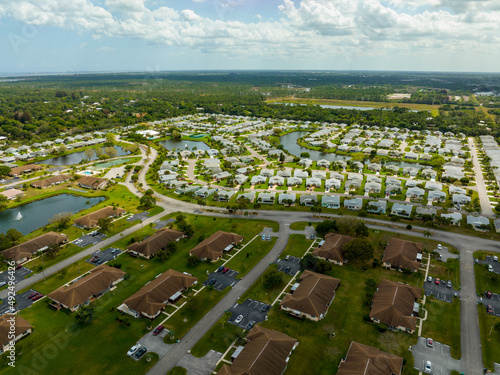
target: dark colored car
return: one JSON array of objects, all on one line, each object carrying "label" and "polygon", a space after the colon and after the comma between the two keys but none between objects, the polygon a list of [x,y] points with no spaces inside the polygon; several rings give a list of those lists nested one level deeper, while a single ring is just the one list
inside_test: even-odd
[{"label": "dark colored car", "polygon": [[212,286],[216,283],[216,279],[214,278],[212,278],[209,283],[209,284],[207,285]]},{"label": "dark colored car", "polygon": [[158,334],[164,330],[164,326],[163,325],[159,325],[158,328],[157,326],[153,332],[153,336],[157,336]]},{"label": "dark colored car", "polygon": [[147,348],[144,347],[142,348],[135,353],[134,358],[137,359],[141,358],[147,351]]},{"label": "dark colored car", "polygon": [[222,272],[223,271],[225,267],[224,266],[220,266],[217,270],[217,272]]},{"label": "dark colored car", "polygon": [[270,305],[266,304],[261,308],[262,313],[263,312],[267,312],[270,308]]},{"label": "dark colored car", "polygon": [[37,292],[33,292],[29,294],[27,298],[30,299],[32,299],[36,294],[37,296]]},{"label": "dark colored car", "polygon": [[487,305],[486,309],[487,313],[492,314],[493,314],[493,309],[492,305]]},{"label": "dark colored car", "polygon": [[23,268],[23,265],[19,264],[21,265],[17,265],[15,269],[15,270],[19,270],[19,269]]},{"label": "dark colored car", "polygon": [[487,298],[492,298],[492,292],[490,291],[486,291],[488,292],[485,292]]},{"label": "dark colored car", "polygon": [[286,267],[285,272],[286,273],[288,274],[290,271],[290,267]]}]

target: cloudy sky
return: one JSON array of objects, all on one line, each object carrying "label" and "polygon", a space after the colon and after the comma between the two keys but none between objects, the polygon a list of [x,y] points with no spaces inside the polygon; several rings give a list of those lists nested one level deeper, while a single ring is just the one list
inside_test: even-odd
[{"label": "cloudy sky", "polygon": [[0,72],[133,71],[224,69],[391,70],[464,71],[500,72],[500,0],[209,0],[0,0]]}]

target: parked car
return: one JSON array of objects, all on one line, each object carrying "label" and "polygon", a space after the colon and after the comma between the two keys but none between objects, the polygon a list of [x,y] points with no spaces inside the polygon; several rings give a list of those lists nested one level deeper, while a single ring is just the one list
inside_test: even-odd
[{"label": "parked car", "polygon": [[240,324],[243,320],[244,316],[243,318],[243,315],[239,315],[234,321],[235,324]]},{"label": "parked car", "polygon": [[207,285],[212,286],[216,283],[216,279],[214,278],[212,278],[209,283],[209,284]]},{"label": "parked car", "polygon": [[229,268],[225,267],[224,268],[222,272],[223,273],[227,273],[229,270]]},{"label": "parked car", "polygon": [[492,314],[493,314],[493,309],[492,305],[487,305],[486,310],[487,313]]},{"label": "parked car", "polygon": [[159,325],[158,328],[157,326],[153,332],[153,336],[156,336],[164,330],[164,326],[163,325]]},{"label": "parked car", "polygon": [[261,309],[262,312],[266,312],[270,309],[270,305],[269,304],[265,304]]},{"label": "parked car", "polygon": [[486,291],[488,292],[485,292],[487,298],[492,298],[492,292],[490,291]]},{"label": "parked car", "polygon": [[493,272],[493,266],[492,265],[488,265],[488,271]]},{"label": "parked car", "polygon": [[31,300],[34,302],[35,301],[42,298],[43,296],[43,294],[42,293],[38,293],[38,294],[34,296]]},{"label": "parked car", "polygon": [[266,240],[266,235],[262,235],[262,240]]},{"label": "parked car", "polygon": [[426,341],[427,346],[429,347],[433,347],[433,340],[430,338],[429,337]]},{"label": "parked car", "polygon": [[268,234],[266,238],[269,242],[271,240],[271,236],[269,235]]},{"label": "parked car", "polygon": [[137,351],[134,356],[135,359],[139,359],[140,358],[147,352],[147,348],[143,347]]},{"label": "parked car", "polygon": [[7,284],[6,283],[5,281],[1,281],[0,283],[0,287],[2,287]]},{"label": "parked car", "polygon": [[424,369],[424,372],[430,374],[432,369],[432,365],[430,361],[426,361]]},{"label": "parked car", "polygon": [[311,234],[313,235],[310,235],[310,239],[313,240],[315,239],[315,235]]},{"label": "parked car", "polygon": [[23,265],[20,264],[16,266],[15,270],[19,270],[19,269],[23,268]]},{"label": "parked car", "polygon": [[493,256],[493,260],[496,262],[498,262],[498,257],[497,256]]},{"label": "parked car", "polygon": [[290,267],[286,267],[285,272],[286,273],[288,274],[290,271]]},{"label": "parked car", "polygon": [[247,330],[250,330],[255,325],[255,321],[252,321],[248,323],[246,327]]},{"label": "parked car", "polygon": [[440,244],[438,244],[437,247],[438,250],[442,250],[442,245]]},{"label": "parked car", "polygon": [[452,282],[450,281],[448,281],[446,285],[448,288],[452,288]]},{"label": "parked car", "polygon": [[35,292],[33,292],[29,294],[27,298],[30,299],[34,297],[37,293]]},{"label": "parked car", "polygon": [[222,272],[223,271],[225,267],[224,266],[220,266],[217,270],[217,272]]},{"label": "parked car", "polygon": [[290,255],[286,255],[284,259],[287,260],[291,259],[290,258]]},{"label": "parked car", "polygon": [[127,353],[127,356],[131,356],[135,353],[141,348],[141,344],[137,344],[133,346],[132,346]]},{"label": "parked car", "polygon": [[434,279],[430,276],[428,276],[427,280],[428,282],[432,282],[433,280]]},{"label": "parked car", "polygon": [[438,285],[440,285],[440,279],[438,278],[435,279],[435,284]]},{"label": "parked car", "polygon": [[115,254],[117,252],[121,250],[114,248],[111,252],[111,254]]}]

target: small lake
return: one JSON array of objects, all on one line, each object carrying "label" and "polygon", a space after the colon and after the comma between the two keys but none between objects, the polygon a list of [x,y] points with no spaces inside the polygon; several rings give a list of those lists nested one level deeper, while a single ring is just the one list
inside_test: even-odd
[{"label": "small lake", "polygon": [[[83,209],[87,209],[106,199],[103,197],[98,197],[90,198],[65,194],[55,196],[37,201],[18,207],[5,210],[0,213],[0,233],[4,233],[9,229],[13,228],[25,235],[47,224],[57,213],[66,212],[76,213]],[[85,203],[88,201],[90,202],[90,206]]]},{"label": "small lake", "polygon": [[[87,160],[87,157],[85,155],[85,151],[80,151],[73,153],[69,154],[48,159],[41,161],[35,163],[38,164],[44,164],[58,166],[72,165],[79,164],[83,160]],[[126,150],[119,146],[113,146],[117,151],[117,156],[123,156],[129,154],[130,152]],[[94,153],[90,161],[98,160]],[[103,149],[106,147],[102,147]]]},{"label": "small lake", "polygon": [[[391,110],[391,108],[375,107],[352,106],[342,105],[332,105],[320,104],[316,104],[314,105],[318,105],[322,108],[331,109],[338,109],[359,110],[364,111],[373,110]],[[297,105],[306,105],[308,104],[298,103],[289,103],[277,102],[271,104],[281,104],[294,106]],[[417,112],[419,111],[413,110],[408,110],[411,112]]]},{"label": "small lake", "polygon": [[203,142],[195,141],[181,140],[177,140],[170,139],[163,141],[159,142],[162,146],[169,150],[171,150],[175,148],[177,151],[188,150],[192,150],[196,147],[197,150],[204,150],[206,151],[210,149],[208,145]]},{"label": "small lake", "polygon": [[292,132],[280,137],[280,142],[289,153],[299,158],[301,153],[306,152],[310,154],[310,160],[317,161],[323,159],[330,161],[335,161],[344,160],[346,161],[352,158],[349,156],[337,155],[333,153],[325,153],[318,151],[309,149],[304,147],[297,144],[297,140],[311,133],[307,132]]}]

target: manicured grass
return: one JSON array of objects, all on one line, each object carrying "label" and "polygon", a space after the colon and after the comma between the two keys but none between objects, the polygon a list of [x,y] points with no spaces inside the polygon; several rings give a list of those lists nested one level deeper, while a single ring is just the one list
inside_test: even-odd
[{"label": "manicured grass", "polygon": [[[336,265],[328,274],[338,278],[342,281],[337,291],[336,296],[325,318],[316,323],[308,320],[303,321],[292,317],[274,307],[270,311],[267,322],[260,323],[265,327],[277,330],[299,340],[299,345],[292,355],[286,371],[287,375],[314,373],[318,375],[336,373],[340,360],[345,356],[352,341],[374,346],[394,354],[402,356],[407,360],[403,374],[414,374],[418,373],[413,368],[413,360],[411,355],[408,351],[408,347],[416,343],[417,337],[409,334],[388,332],[380,334],[375,324],[365,322],[362,316],[369,313],[369,308],[365,303],[365,281],[371,277],[379,281],[384,278],[406,282],[413,285],[421,285],[421,278],[416,275],[403,276],[401,273],[370,267],[365,271],[358,265],[349,264],[342,267]],[[336,332],[334,338],[329,335],[330,331]]]},{"label": "manicured grass", "polygon": [[241,328],[235,325],[228,323],[227,321],[232,314],[228,311],[193,347],[191,350],[191,354],[196,357],[202,357],[208,353],[210,349],[212,349],[221,353],[224,353],[231,344],[237,339],[241,339],[245,331]]},{"label": "manicured grass", "polygon": [[185,375],[187,374],[187,370],[186,369],[179,366],[177,366],[173,368],[166,374],[169,375]]},{"label": "manicured grass", "polygon": [[248,298],[269,304],[273,303],[277,297],[279,297],[282,292],[283,288],[289,283],[293,276],[281,272],[283,278],[283,282],[282,284],[271,289],[266,289],[263,285],[264,279],[262,275],[256,283],[240,297],[239,302],[240,303],[244,302]]},{"label": "manicured grass", "polygon": [[484,365],[491,370],[494,370],[493,362],[500,363],[500,331],[494,329],[494,325],[500,322],[500,318],[487,314],[484,305],[480,304],[478,306],[480,333],[481,331],[481,341]]},{"label": "manicured grass", "polygon": [[291,230],[304,230],[306,226],[307,226],[311,223],[305,222],[295,222],[291,224],[290,227]]},{"label": "manicured grass", "polygon": [[454,289],[458,289],[460,286],[460,265],[458,259],[448,259],[446,263],[432,259],[431,264],[429,270],[429,276],[435,277],[439,278],[444,281],[450,280],[453,284]]},{"label": "manicured grass", "polygon": [[299,234],[291,234],[288,241],[287,245],[283,251],[282,256],[286,255],[290,255],[295,257],[302,258],[307,250],[310,246],[314,240],[307,239],[305,235]]},{"label": "manicured grass", "polygon": [[423,323],[422,336],[431,338],[439,342],[450,346],[451,350],[451,354],[453,358],[460,359],[461,355],[460,326],[460,300],[455,297],[452,304],[431,298],[428,298],[426,302],[425,307],[428,313],[427,318]]},{"label": "manicured grass", "polygon": [[276,241],[276,237],[272,237],[270,241],[264,241],[259,237],[257,237],[247,246],[243,249],[225,265],[230,268],[239,272],[238,278],[241,278],[249,272],[273,247]]},{"label": "manicured grass", "polygon": [[488,270],[486,265],[479,264],[475,264],[474,266],[476,285],[476,290],[477,294],[483,296],[485,291],[490,291],[494,293],[500,294],[500,282],[497,275],[489,271]]}]

